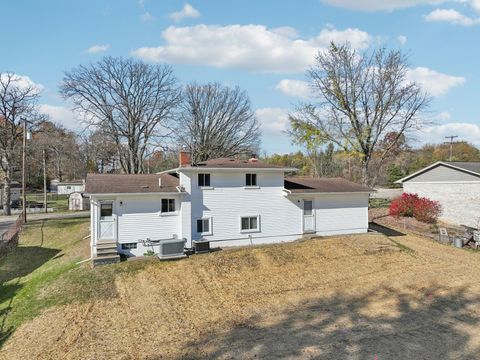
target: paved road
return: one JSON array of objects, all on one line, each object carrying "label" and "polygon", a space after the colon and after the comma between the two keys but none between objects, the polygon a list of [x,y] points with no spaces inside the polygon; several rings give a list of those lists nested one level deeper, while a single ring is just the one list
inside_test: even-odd
[{"label": "paved road", "polygon": [[15,222],[16,218],[12,219],[8,218],[6,219],[0,219],[0,238],[1,240],[2,236],[14,222]]},{"label": "paved road", "polygon": [[374,198],[381,198],[390,199],[390,200],[401,195],[404,189],[400,188],[395,189],[385,188],[375,188],[376,192],[372,193],[371,197]]}]

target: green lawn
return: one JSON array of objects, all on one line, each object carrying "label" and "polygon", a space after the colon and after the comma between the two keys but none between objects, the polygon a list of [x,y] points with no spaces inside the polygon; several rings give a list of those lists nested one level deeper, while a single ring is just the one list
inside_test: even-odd
[{"label": "green lawn", "polygon": [[0,347],[4,343],[20,324],[35,317],[44,309],[48,307],[78,301],[87,301],[93,298],[109,297],[115,294],[114,280],[116,274],[141,268],[144,262],[134,262],[117,266],[105,266],[92,269],[89,262],[76,266],[77,262],[90,257],[89,239],[83,239],[89,233],[88,226],[88,219],[51,219],[42,221],[30,221],[21,235],[19,247],[4,257],[0,258]]},{"label": "green lawn", "polygon": [[[59,195],[51,193],[47,193],[47,206],[54,209],[54,212],[64,212],[68,211],[68,195]],[[27,193],[27,201],[32,204],[34,203],[43,204],[43,193]]]}]

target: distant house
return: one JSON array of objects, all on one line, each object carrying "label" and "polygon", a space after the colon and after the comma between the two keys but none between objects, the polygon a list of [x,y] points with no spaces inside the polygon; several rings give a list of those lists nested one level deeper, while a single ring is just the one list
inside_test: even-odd
[{"label": "distant house", "polygon": [[453,224],[461,224],[476,227],[480,227],[480,162],[453,162],[439,161],[399,180],[396,182],[403,184],[403,192],[414,193],[437,201],[442,205],[443,212],[440,219]]},{"label": "distant house", "polygon": [[187,247],[191,247],[194,240],[207,240],[218,246],[232,246],[281,242],[295,240],[306,234],[326,235],[364,233],[368,231],[368,204],[370,189],[340,178],[285,178],[285,173],[295,173],[296,169],[265,164],[254,158],[247,160],[228,158],[216,159],[194,164],[190,163],[189,153],[181,152],[179,167],[158,174],[136,175],[88,174],[86,182],[86,192],[91,198],[91,236],[92,256],[97,255],[97,247],[115,246],[118,252],[136,256],[144,254],[149,248],[145,247],[141,239],[162,240],[181,238],[185,239]]},{"label": "distant house", "polygon": [[76,192],[80,192],[81,193],[85,191],[85,184],[84,180],[72,180],[74,181],[64,182],[58,182],[57,187],[57,194],[60,195],[69,195],[72,193]]},{"label": "distant house", "polygon": [[[20,183],[15,181],[12,181],[10,186],[11,192],[10,190],[11,196],[11,205],[14,206],[19,204],[21,195],[21,191],[22,187]],[[0,183],[0,207],[2,207],[5,202],[5,196],[4,183]]]}]

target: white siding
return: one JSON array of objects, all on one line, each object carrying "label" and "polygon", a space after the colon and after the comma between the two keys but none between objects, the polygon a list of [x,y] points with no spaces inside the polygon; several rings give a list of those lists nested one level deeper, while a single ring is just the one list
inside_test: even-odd
[{"label": "white siding", "polygon": [[452,183],[418,183],[413,181],[408,181],[403,184],[403,188],[404,192],[415,193],[422,197],[426,197],[432,200],[439,201],[443,210],[440,219],[449,223],[466,225],[474,227],[478,227],[480,223],[480,182]]},{"label": "white siding", "polygon": [[84,185],[63,185],[59,184],[57,188],[57,194],[60,195],[68,195],[74,192],[84,192]]},{"label": "white siding", "polygon": [[368,228],[368,202],[369,194],[357,194],[354,193],[350,194],[334,194],[316,195],[315,200],[316,232],[320,235],[346,234],[367,232]]},{"label": "white siding", "polygon": [[[218,241],[222,246],[245,245],[252,243],[265,243],[292,240],[301,236],[302,228],[300,204],[293,202],[283,195],[283,172],[257,172],[257,183],[259,188],[251,189],[245,189],[245,172],[223,172],[219,170],[211,174],[211,185],[213,189],[205,190],[198,187],[196,173],[192,173],[191,178],[192,203],[191,230],[193,239],[198,239],[202,236],[196,232],[196,220],[203,217],[212,217],[212,235],[203,235],[207,240]],[[260,215],[260,232],[242,233],[240,229],[240,217],[245,216]]]},{"label": "white siding", "polygon": [[[117,197],[116,203],[116,207],[118,222],[118,235],[119,251],[136,255],[143,255],[146,250],[139,244],[136,250],[121,251],[121,243],[138,243],[139,240],[149,238],[153,240],[164,239],[170,239],[175,235],[179,236],[181,230],[180,223],[180,197],[177,195],[146,195]],[[176,214],[160,214],[161,202],[161,198],[175,198]],[[153,250],[158,253],[158,246],[154,246]]]}]

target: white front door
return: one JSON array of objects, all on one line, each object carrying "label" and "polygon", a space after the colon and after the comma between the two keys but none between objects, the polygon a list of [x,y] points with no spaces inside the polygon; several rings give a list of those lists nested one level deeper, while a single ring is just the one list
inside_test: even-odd
[{"label": "white front door", "polygon": [[103,201],[100,203],[99,214],[99,240],[116,240],[116,228],[114,206],[114,201]]},{"label": "white front door", "polygon": [[313,206],[313,200],[305,200],[304,198],[303,203],[303,231],[304,233],[308,233],[315,232],[315,216]]}]

